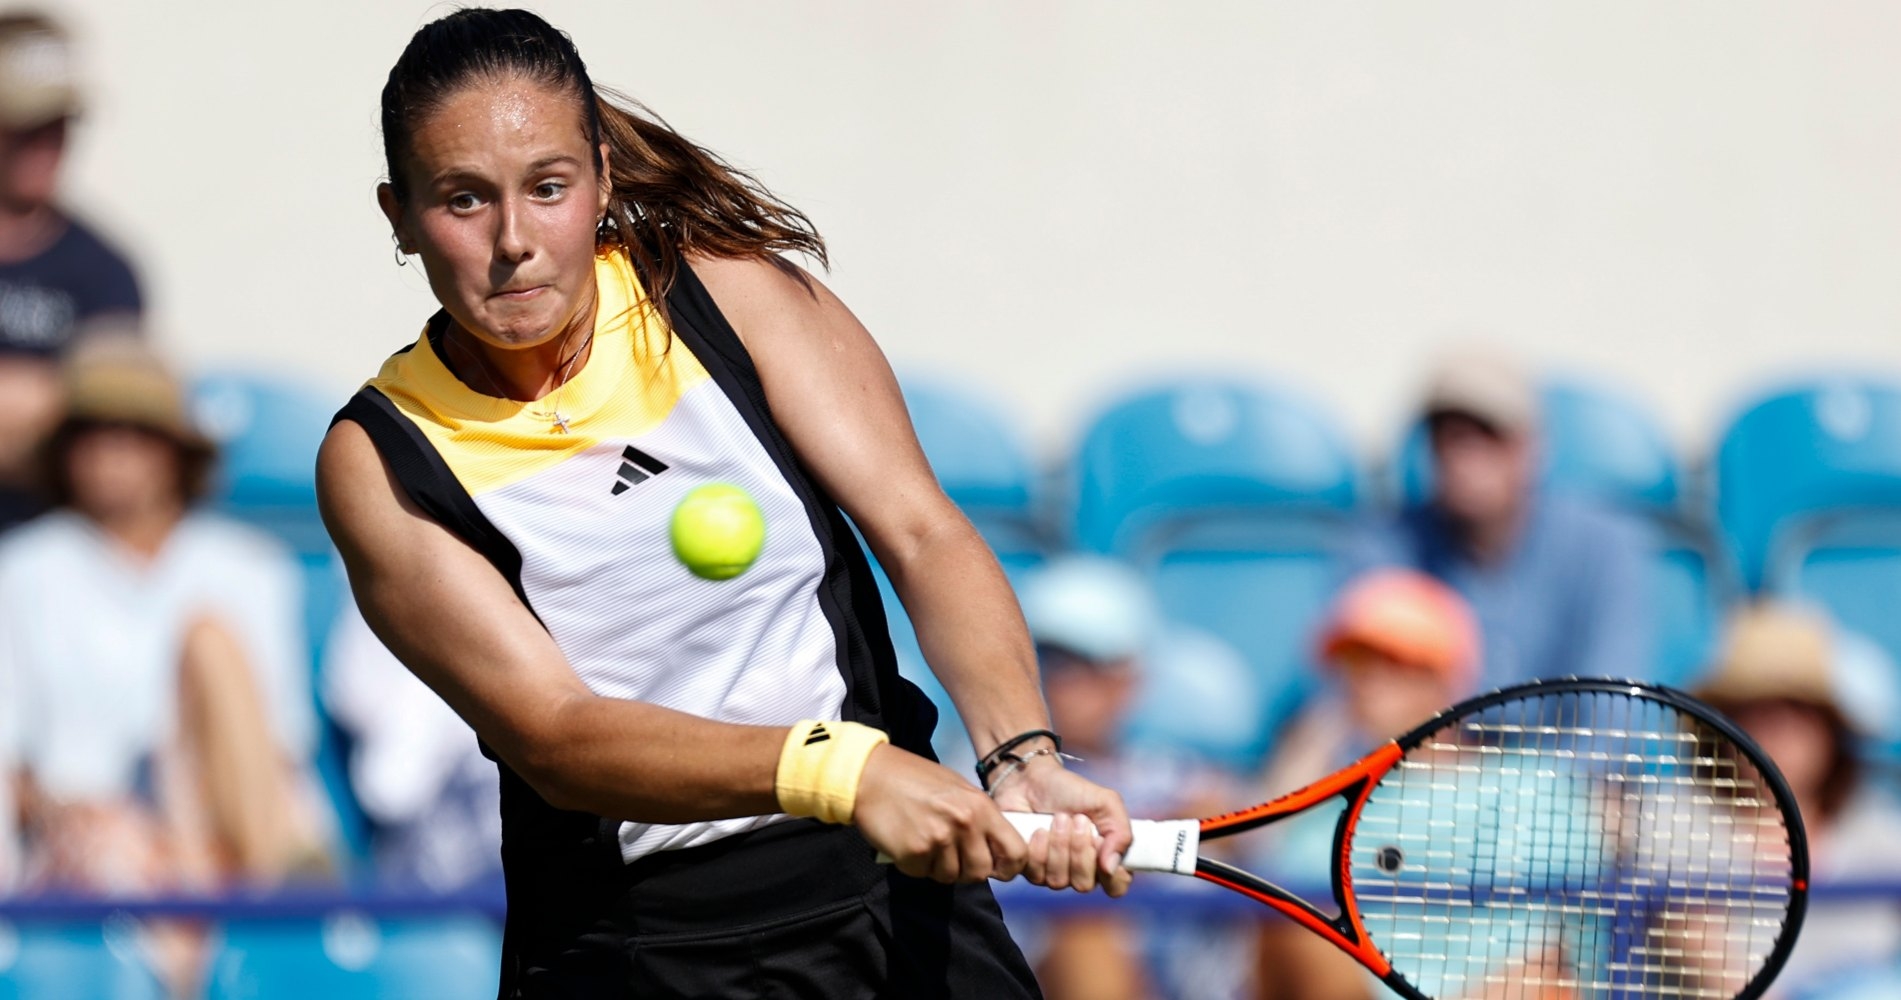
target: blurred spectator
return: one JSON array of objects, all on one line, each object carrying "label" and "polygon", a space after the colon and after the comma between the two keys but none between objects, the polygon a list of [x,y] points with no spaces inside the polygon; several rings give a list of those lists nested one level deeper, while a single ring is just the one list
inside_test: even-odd
[{"label": "blurred spectator", "polygon": [[0,530],[32,516],[42,509],[32,456],[60,415],[56,361],[87,325],[105,317],[134,317],[141,309],[140,289],[126,260],[54,201],[69,125],[81,105],[68,38],[56,23],[40,14],[0,14]]},{"label": "blurred spectator", "polygon": [[[1695,694],[1729,716],[1759,744],[1782,772],[1797,800],[1808,833],[1813,882],[1894,881],[1901,876],[1901,812],[1888,797],[1865,782],[1857,748],[1861,738],[1891,723],[1870,713],[1895,702],[1892,692],[1845,697],[1846,692],[1867,692],[1869,676],[1850,676],[1867,644],[1853,642],[1819,611],[1769,602],[1740,610],[1731,620],[1716,664]],[[1850,971],[1891,964],[1901,953],[1901,918],[1890,899],[1862,903],[1822,900],[1813,902],[1798,942],[1771,996],[1791,995]],[[1881,664],[1891,687],[1893,663]]]},{"label": "blurred spectator", "polygon": [[67,413],[51,438],[46,457],[59,508],[0,541],[0,684],[15,691],[27,885],[112,893],[211,887],[236,879],[270,882],[324,864],[325,811],[307,766],[314,748],[314,714],[301,633],[299,579],[294,562],[277,544],[254,531],[191,509],[213,456],[211,446],[189,420],[181,387],[141,342],[101,340],[75,351],[66,368]]},{"label": "blurred spectator", "polygon": [[1374,534],[1363,561],[1402,565],[1425,571],[1457,589],[1474,608],[1486,644],[1480,679],[1486,687],[1557,675],[1636,677],[1648,671],[1651,627],[1645,593],[1648,543],[1640,524],[1578,498],[1549,494],[1538,487],[1541,466],[1538,395],[1532,381],[1514,361],[1496,351],[1470,350],[1447,356],[1430,377],[1424,408],[1434,462],[1433,495],[1428,503],[1405,509],[1387,529]]},{"label": "blurred spectator", "polygon": [[[1333,773],[1381,743],[1401,735],[1472,692],[1481,652],[1478,628],[1469,607],[1455,592],[1429,577],[1409,570],[1381,569],[1354,579],[1336,600],[1319,640],[1319,658],[1330,686],[1292,722],[1280,742],[1284,749],[1270,764],[1264,778],[1266,796],[1279,796]],[[1323,939],[1286,919],[1271,918],[1262,924],[1258,952],[1257,997],[1267,1000],[1367,1000],[1386,991],[1379,981]],[[1332,840],[1339,812],[1320,810],[1270,828],[1257,868],[1287,886],[1324,887],[1332,866]]]},{"label": "blurred spectator", "polygon": [[[1068,766],[1121,793],[1133,816],[1158,817],[1189,816],[1233,806],[1237,793],[1221,772],[1188,756],[1123,746],[1123,729],[1142,679],[1144,653],[1160,635],[1159,611],[1147,584],[1127,565],[1101,558],[1074,556],[1056,560],[1029,575],[1018,592],[1036,647],[1053,728],[1064,737],[1064,751],[1079,758]],[[1050,1000],[1114,1000],[1149,996],[1214,998],[1234,996],[1246,974],[1245,941],[1209,928],[1172,924],[1105,910],[1052,919],[1040,931],[1021,935]]]},{"label": "blurred spectator", "polygon": [[372,850],[378,875],[388,882],[420,885],[435,891],[449,891],[500,874],[501,809],[498,767],[481,753],[475,733],[462,719],[388,651],[351,604],[340,616],[325,653],[322,696],[330,718],[350,737],[350,785],[373,826]]}]

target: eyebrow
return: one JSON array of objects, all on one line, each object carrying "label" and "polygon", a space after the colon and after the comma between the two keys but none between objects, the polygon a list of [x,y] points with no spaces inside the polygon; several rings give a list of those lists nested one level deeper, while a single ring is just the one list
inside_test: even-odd
[{"label": "eyebrow", "polygon": [[[431,186],[439,186],[446,183],[462,180],[484,180],[484,176],[478,169],[465,166],[450,166],[432,176],[429,182]],[[528,173],[537,173],[555,165],[566,164],[581,167],[581,161],[574,156],[566,153],[554,153],[539,158],[529,164]]]}]

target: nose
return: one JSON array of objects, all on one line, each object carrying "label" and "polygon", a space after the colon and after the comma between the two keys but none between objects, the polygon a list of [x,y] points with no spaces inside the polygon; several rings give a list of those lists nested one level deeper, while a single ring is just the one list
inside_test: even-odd
[{"label": "nose", "polygon": [[533,255],[531,235],[529,229],[528,214],[516,198],[508,198],[501,201],[495,243],[495,255],[498,261],[510,264],[521,264]]}]

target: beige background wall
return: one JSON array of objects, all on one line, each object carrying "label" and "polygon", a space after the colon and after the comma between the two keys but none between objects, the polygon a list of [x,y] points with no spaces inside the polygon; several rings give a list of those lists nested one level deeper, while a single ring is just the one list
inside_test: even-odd
[{"label": "beige background wall", "polygon": [[[1107,390],[1158,370],[1244,370],[1305,384],[1327,399],[1368,447],[1385,444],[1432,346],[1450,332],[1483,331],[1511,339],[1542,364],[1614,376],[1646,398],[1687,445],[1697,445],[1742,390],[1787,368],[1901,367],[1901,3],[1825,2],[1100,3],[651,2],[550,0],[538,8],[575,36],[597,79],[639,95],[685,132],[749,168],[816,219],[836,254],[832,282],[906,371],[961,375],[1014,408],[1044,448],[1060,442]],[[97,107],[76,139],[72,199],[137,253],[166,339],[196,365],[237,361],[284,367],[343,393],[414,332],[432,305],[417,268],[397,269],[370,193],[381,172],[375,105],[382,78],[412,31],[447,6],[391,1],[68,0],[60,9],[82,29]]]}]

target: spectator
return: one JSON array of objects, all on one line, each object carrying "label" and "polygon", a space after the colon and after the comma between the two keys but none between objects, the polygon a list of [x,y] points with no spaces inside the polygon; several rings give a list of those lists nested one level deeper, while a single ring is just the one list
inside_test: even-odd
[{"label": "spectator", "polygon": [[[1187,756],[1125,747],[1122,732],[1142,680],[1145,653],[1161,634],[1159,611],[1145,582],[1126,565],[1096,557],[1064,557],[1026,577],[1019,595],[1037,650],[1052,725],[1064,737],[1064,751],[1078,758],[1069,765],[1094,781],[1121,792],[1132,816],[1173,817],[1232,807],[1235,793],[1217,770]],[[1100,910],[1052,920],[1040,934],[1027,933],[1026,951],[1050,1000],[1114,1000],[1141,997],[1227,997],[1246,973],[1245,964],[1235,957],[1235,943],[1195,927],[1173,926]]]},{"label": "spectator", "polygon": [[111,893],[211,887],[236,879],[270,882],[322,863],[323,811],[307,769],[315,739],[308,666],[303,660],[297,571],[287,552],[252,530],[192,510],[213,451],[188,418],[181,387],[137,341],[96,341],[76,352],[66,367],[67,412],[46,449],[59,509],[13,532],[0,548],[0,685],[16,690],[29,885]]},{"label": "spectator", "polygon": [[[1877,664],[1869,675],[1854,674],[1864,667],[1853,659],[1872,648],[1837,630],[1821,612],[1770,602],[1743,609],[1731,619],[1716,665],[1695,693],[1734,720],[1762,747],[1785,777],[1798,803],[1808,833],[1813,882],[1871,881],[1894,882],[1901,874],[1901,812],[1887,796],[1866,784],[1857,750],[1862,737],[1890,724],[1868,711],[1894,707],[1893,691],[1869,692],[1866,681],[1877,674],[1892,685],[1892,663]],[[1790,996],[1849,972],[1891,963],[1901,952],[1901,920],[1890,900],[1859,902],[1822,899],[1812,903],[1803,931],[1772,996]]]},{"label": "spectator", "polygon": [[139,289],[126,260],[56,203],[57,182],[70,123],[80,104],[68,39],[56,23],[42,15],[0,13],[0,530],[32,516],[42,508],[32,455],[60,415],[56,361],[87,325],[103,319],[136,317],[142,307]]},{"label": "spectator", "polygon": [[[1287,793],[1334,772],[1385,741],[1397,737],[1472,692],[1481,652],[1478,627],[1468,606],[1456,593],[1429,577],[1409,570],[1381,569],[1354,579],[1335,603],[1320,638],[1319,655],[1330,687],[1292,721],[1281,743],[1286,749],[1269,764],[1264,780],[1267,797]],[[1272,917],[1261,925],[1258,950],[1257,995],[1262,1000],[1370,1000],[1385,989],[1358,964],[1322,939],[1287,920]],[[1265,840],[1259,869],[1289,886],[1322,885],[1331,866],[1331,847],[1337,812],[1322,810],[1285,821]]]},{"label": "spectator", "polygon": [[1430,433],[1434,478],[1432,499],[1403,511],[1394,523],[1373,538],[1363,561],[1408,566],[1433,575],[1461,592],[1476,613],[1486,648],[1479,678],[1487,687],[1552,676],[1640,676],[1648,670],[1650,623],[1645,596],[1647,539],[1637,523],[1576,498],[1546,493],[1538,485],[1541,466],[1538,398],[1532,382],[1514,362],[1499,353],[1470,350],[1446,357],[1429,380],[1423,416]]},{"label": "spectator", "polygon": [[325,654],[322,697],[331,719],[350,737],[349,776],[356,799],[373,825],[372,849],[377,872],[385,881],[419,885],[442,893],[500,874],[500,785],[498,769],[482,754],[472,729],[387,650],[352,605],[338,619]]}]

